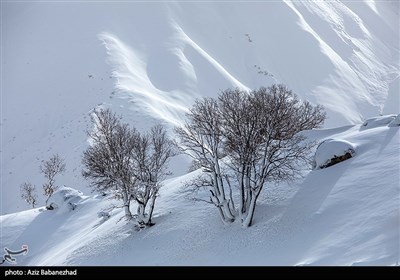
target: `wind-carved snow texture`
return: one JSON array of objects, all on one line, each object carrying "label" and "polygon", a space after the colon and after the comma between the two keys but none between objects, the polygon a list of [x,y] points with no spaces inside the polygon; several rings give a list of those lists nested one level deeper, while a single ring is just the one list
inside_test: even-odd
[{"label": "wind-carved snow texture", "polygon": [[[210,94],[214,96],[220,88],[216,88],[215,93],[209,90],[201,91],[201,87],[207,87],[203,84],[215,83],[219,79],[224,80],[227,87],[238,87],[246,90],[250,90],[232,76],[227,70],[189,38],[177,24],[170,24],[171,34],[167,41],[168,49],[145,50],[150,54],[142,54],[137,50],[132,49],[115,36],[109,33],[100,33],[99,38],[103,41],[109,56],[109,62],[113,68],[113,75],[116,79],[116,87],[123,96],[150,115],[174,125],[180,125],[184,119],[184,114],[188,112],[188,108],[193,104],[195,99]],[[202,77],[198,78],[195,69],[202,69],[201,64],[207,63],[215,76]]]},{"label": "wind-carved snow texture", "polygon": [[[252,4],[233,3],[228,15],[226,5],[214,4],[206,5],[202,3],[182,4],[186,14],[178,13],[174,8],[170,8],[171,19],[163,26],[162,35],[153,32],[130,47],[112,33],[103,33],[99,36],[104,42],[110,57],[109,61],[114,70],[113,73],[117,80],[116,87],[150,114],[173,124],[181,123],[183,114],[196,98],[209,95],[215,96],[219,90],[229,87],[238,87],[247,89],[276,82],[284,82],[301,96],[324,105],[328,109],[329,115],[328,124],[339,124],[360,122],[362,116],[376,115],[384,110],[385,102],[388,96],[389,86],[399,75],[398,64],[392,59],[398,57],[398,43],[391,38],[378,38],[381,34],[368,30],[365,24],[374,25],[379,19],[378,14],[368,19],[373,22],[363,23],[367,18],[352,11],[351,6],[340,2],[306,3],[285,1],[281,3],[262,3],[257,11]],[[242,36],[250,37],[250,33],[243,33],[238,42],[240,32],[243,28],[243,14],[251,14],[252,21],[245,21],[247,27],[251,31],[251,40],[243,41]],[[274,78],[263,77],[253,78],[260,73],[250,68],[255,65],[267,69]],[[205,14],[210,18],[200,27],[193,18],[203,19]],[[362,3],[356,10],[365,13],[371,8]],[[229,30],[221,21],[229,21]],[[200,15],[194,16],[194,10],[200,10]],[[399,36],[393,29],[392,37]],[[383,10],[384,15],[391,12]],[[238,66],[237,60],[242,61]]]},{"label": "wind-carved snow texture", "polygon": [[87,183],[82,180],[80,163],[82,151],[87,147],[85,131],[88,127],[90,111],[98,105],[124,115],[124,120],[144,130],[158,121],[171,127],[179,125],[196,98],[216,96],[220,90],[232,87],[251,89],[276,83],[284,83],[302,98],[325,106],[328,112],[327,127],[358,123],[380,114],[398,114],[399,102],[399,55],[398,2],[306,2],[292,1],[267,2],[226,2],[110,3],[60,3],[56,4],[11,2],[3,3],[2,29],[3,33],[2,133],[2,165],[1,169],[2,199],[1,214],[28,208],[15,194],[15,189],[24,181],[30,181],[40,188],[44,180],[37,170],[40,163],[56,152],[66,159],[67,172],[59,178],[61,183],[88,192]]},{"label": "wind-carved snow texture", "polygon": [[398,119],[398,115],[385,115],[387,116],[382,116],[370,118],[364,121],[364,122],[361,128],[362,130],[367,129],[374,128],[379,126],[390,125],[391,123],[395,123],[395,120]]},{"label": "wind-carved snow texture", "polygon": [[[6,225],[1,234],[1,247],[13,244],[17,247],[31,240],[30,253],[21,264],[109,264],[114,247],[124,252],[115,264],[149,263],[154,264],[223,264],[227,261],[232,264],[394,264],[398,258],[398,196],[399,169],[398,117],[377,115],[399,114],[399,1],[317,2],[288,1],[242,2],[141,2],[121,3],[91,2],[46,4],[9,1],[2,3],[2,23],[1,144],[1,221]],[[147,242],[132,236],[129,228],[115,226],[120,212],[105,210],[110,202],[102,197],[85,198],[75,210],[63,213],[38,209],[6,215],[30,207],[19,198],[19,185],[28,180],[40,190],[45,178],[39,173],[39,165],[57,152],[65,159],[67,171],[56,179],[56,184],[73,187],[88,195],[90,191],[81,175],[81,157],[88,144],[85,130],[90,129],[90,114],[95,107],[110,108],[123,116],[123,120],[143,130],[160,121],[170,128],[181,123],[196,98],[216,96],[219,91],[231,87],[251,89],[283,82],[303,99],[324,105],[328,113],[326,127],[343,127],[307,133],[320,141],[330,138],[345,140],[355,145],[357,154],[354,158],[326,169],[311,171],[303,181],[290,186],[280,185],[267,188],[262,195],[266,198],[256,211],[256,225],[246,231],[247,238],[240,229],[228,230],[220,224],[211,209],[200,207],[184,200],[178,189],[191,174],[186,174],[189,160],[182,156],[173,159],[171,166],[174,174],[167,181],[166,193],[161,194],[156,216],[157,225],[141,235]],[[130,256],[136,245],[147,252],[140,262]],[[229,257],[221,259],[208,254],[211,248]],[[110,214],[110,219],[96,218],[97,214],[105,211]],[[86,244],[78,243],[82,236],[89,238]],[[116,244],[103,237],[114,235]],[[47,236],[36,232],[47,227]],[[222,234],[228,241],[220,243],[218,237]],[[45,198],[40,195],[39,205],[44,205]],[[59,213],[60,219],[52,219],[54,213]],[[105,245],[94,250],[91,245]],[[253,251],[261,257],[254,260]]]}]

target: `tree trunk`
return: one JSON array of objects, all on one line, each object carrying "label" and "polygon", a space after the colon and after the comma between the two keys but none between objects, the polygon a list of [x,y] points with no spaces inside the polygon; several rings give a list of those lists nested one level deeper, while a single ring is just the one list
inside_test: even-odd
[{"label": "tree trunk", "polygon": [[240,180],[239,184],[241,185],[239,186],[240,192],[239,209],[239,213],[241,221],[243,222],[245,211],[246,213],[245,198],[244,180],[244,168],[243,166]]},{"label": "tree trunk", "polygon": [[150,201],[149,207],[150,209],[149,208],[148,220],[146,224],[152,226],[150,225],[154,225],[151,221],[152,217],[155,204],[156,197],[156,193],[154,193]]},{"label": "tree trunk", "polygon": [[221,204],[222,211],[224,212],[227,222],[233,222],[235,219],[234,215],[233,215],[231,210],[229,206],[229,201],[225,199]]},{"label": "tree trunk", "polygon": [[258,197],[261,191],[261,187],[258,191],[254,191],[252,190],[251,200],[249,206],[249,208],[247,212],[247,216],[246,217],[242,223],[242,226],[246,227],[250,227],[252,224],[255,211],[256,203]]},{"label": "tree trunk", "polygon": [[221,218],[222,222],[225,223],[227,222],[223,211],[222,211],[221,207],[217,207]]},{"label": "tree trunk", "polygon": [[123,201],[125,216],[127,220],[129,220],[133,217],[132,216],[130,209],[130,198],[129,198],[127,193],[125,190],[123,193]]},{"label": "tree trunk", "polygon": [[141,202],[137,202],[139,203],[137,211],[137,220],[139,224],[140,225],[144,225],[146,224],[145,215],[145,205]]},{"label": "tree trunk", "polygon": [[246,212],[248,212],[251,204],[252,198],[251,181],[250,183],[251,173],[251,169],[247,164],[246,168],[245,179],[245,191],[246,195],[245,200],[245,206]]},{"label": "tree trunk", "polygon": [[214,161],[216,172],[216,181],[217,187],[219,190],[219,200],[221,205],[222,203],[222,210],[224,213],[225,217],[228,222],[233,222],[235,219],[234,215],[233,215],[229,205],[229,200],[226,199],[225,191],[221,171],[219,164],[218,159],[215,159],[215,163]]},{"label": "tree trunk", "polygon": [[129,220],[133,217],[132,216],[130,209],[129,204],[125,205],[127,204],[124,204],[124,210],[126,219]]},{"label": "tree trunk", "polygon": [[225,177],[225,178],[227,182],[229,189],[229,197],[230,201],[229,202],[231,210],[233,215],[236,216],[237,212],[237,210],[235,206],[235,203],[233,197],[232,191],[232,187],[229,180],[228,176]]},{"label": "tree trunk", "polygon": [[246,204],[245,206],[246,208],[246,213],[249,212],[250,206],[251,208],[251,203],[253,198],[253,194],[251,190],[251,187],[248,187],[246,190],[246,202],[245,200]]},{"label": "tree trunk", "polygon": [[[226,223],[227,222],[224,211],[223,210],[221,206],[221,205],[218,195],[217,197],[213,191],[214,190],[209,190],[211,194],[210,197],[210,201],[217,207],[221,218],[224,223]],[[215,189],[215,187],[212,188]]]},{"label": "tree trunk", "polygon": [[252,224],[252,222],[255,210],[256,202],[255,196],[253,195],[251,200],[250,203],[249,209],[248,209],[246,218],[244,220],[242,223],[242,226],[246,227],[250,227]]}]

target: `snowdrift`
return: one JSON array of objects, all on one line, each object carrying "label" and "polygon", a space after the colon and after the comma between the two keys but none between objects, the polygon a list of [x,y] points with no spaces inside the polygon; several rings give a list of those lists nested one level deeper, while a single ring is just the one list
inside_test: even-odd
[{"label": "snowdrift", "polygon": [[[340,143],[351,143],[357,152],[356,157],[325,169],[305,170],[304,178],[289,185],[283,184],[266,186],[255,214],[254,226],[246,229],[241,228],[239,223],[223,225],[213,207],[186,200],[181,186],[197,171],[166,180],[156,205],[154,220],[155,226],[138,232],[121,220],[123,216],[121,209],[108,210],[114,202],[106,196],[97,195],[84,198],[78,193],[75,211],[51,211],[41,208],[0,216],[0,222],[2,226],[0,247],[20,248],[22,243],[29,245],[29,253],[25,256],[20,256],[17,261],[19,265],[397,265],[399,260],[398,252],[400,236],[399,216],[400,142],[399,127],[391,127],[386,124],[363,130],[362,125],[348,126],[334,129],[310,131],[305,132],[308,138],[319,142],[325,139],[341,139]],[[57,196],[65,203],[61,190]],[[77,193],[69,188],[67,193]]]},{"label": "snowdrift", "polygon": [[[2,2],[2,35],[1,170],[0,248],[19,248],[26,243],[30,253],[17,259],[19,265],[397,265],[399,260],[399,155],[399,115],[387,115],[399,112],[399,1],[347,1],[307,2],[286,0],[258,2],[120,2],[58,2],[53,4],[15,1]],[[213,209],[186,200],[181,190],[183,183],[194,174],[187,172],[188,158],[178,157],[173,161],[173,175],[168,179],[157,204],[154,227],[138,233],[121,221],[121,209],[110,209],[110,203],[118,203],[102,196],[83,196],[90,191],[81,175],[81,155],[88,145],[86,131],[89,127],[90,114],[95,107],[107,107],[122,115],[124,120],[142,130],[160,121],[171,129],[180,123],[196,98],[215,96],[219,91],[231,87],[251,89],[283,82],[302,98],[326,106],[328,117],[326,127],[341,127],[304,133],[319,143],[327,139],[337,139],[336,144],[326,142],[316,152],[316,165],[324,165],[332,155],[351,149],[357,152],[353,158],[323,169],[305,170],[304,179],[289,185],[268,186],[260,199],[253,227],[243,231],[237,224],[221,225]],[[25,211],[29,207],[19,198],[18,185],[28,180],[40,189],[44,179],[38,171],[41,162],[56,153],[65,158],[67,171],[55,183],[80,188],[76,190],[62,188],[50,201],[51,211],[44,207]]]},{"label": "snowdrift", "polygon": [[344,140],[334,139],[326,139],[318,145],[317,149],[315,153],[313,167],[316,168],[325,168],[331,166],[335,164],[353,157],[355,154],[355,148],[353,144],[349,142]]},{"label": "snowdrift", "polygon": [[74,210],[79,202],[83,199],[83,193],[70,187],[62,186],[52,194],[52,195],[49,199],[46,204],[46,208],[49,210],[67,211]]},{"label": "snowdrift", "polygon": [[370,118],[365,121],[361,127],[361,130],[373,128],[380,126],[388,125],[391,126],[395,126],[396,122],[398,122],[399,116],[393,115],[388,115],[386,116],[382,116]]}]

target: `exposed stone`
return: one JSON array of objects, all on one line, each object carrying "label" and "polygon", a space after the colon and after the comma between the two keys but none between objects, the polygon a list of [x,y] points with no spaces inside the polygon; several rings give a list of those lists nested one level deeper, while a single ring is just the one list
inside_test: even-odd
[{"label": "exposed stone", "polygon": [[334,155],[334,156],[326,165],[320,166],[321,170],[323,168],[329,167],[338,163],[346,160],[352,158],[352,153],[348,152],[347,151],[344,155],[338,156]]}]

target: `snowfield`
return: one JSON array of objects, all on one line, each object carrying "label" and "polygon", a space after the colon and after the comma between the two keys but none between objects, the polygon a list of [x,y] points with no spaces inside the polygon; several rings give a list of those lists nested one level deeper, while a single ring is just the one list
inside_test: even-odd
[{"label": "snowfield", "polygon": [[[399,1],[298,1],[284,0],[279,1],[215,1],[119,2],[79,1],[30,2],[13,1],[1,2],[1,99],[0,248],[20,249],[22,245],[29,245],[29,254],[18,256],[19,265],[398,265],[400,246],[400,134],[400,62]],[[181,154],[170,161],[172,175],[168,177],[156,203],[154,226],[140,232],[124,222],[122,209],[109,207],[119,204],[110,197],[91,193],[88,182],[82,178],[82,154],[89,144],[86,131],[91,129],[90,115],[96,107],[108,108],[123,116],[123,120],[143,131],[157,123],[165,125],[170,132],[184,121],[185,115],[197,98],[216,97],[219,92],[228,88],[254,89],[282,82],[302,99],[325,106],[328,116],[324,129],[304,132],[307,137],[320,143],[328,139],[315,154],[316,166],[324,165],[333,156],[351,149],[355,152],[352,158],[324,169],[304,170],[304,178],[290,184],[268,185],[261,194],[252,227],[242,229],[238,223],[223,225],[214,208],[188,200],[182,189],[184,183],[199,171],[188,172],[191,160]],[[39,165],[56,153],[66,160],[66,172],[56,178],[56,184],[65,186],[48,201],[56,209],[47,211],[41,191],[44,178],[39,171]],[[20,199],[19,185],[30,181],[39,190],[39,208],[27,210],[30,206]]]},{"label": "snowfield", "polygon": [[[305,132],[309,138],[319,141],[327,138],[342,139],[357,145],[357,155],[353,158],[324,169],[305,171],[304,178],[289,185],[268,185],[256,210],[254,225],[249,228],[243,228],[236,222],[230,225],[222,225],[215,208],[186,200],[181,184],[198,171],[167,180],[156,205],[154,221],[157,225],[137,232],[132,226],[120,220],[123,215],[122,209],[106,210],[112,202],[107,196],[95,195],[84,197],[78,201],[75,208],[48,210],[41,208],[1,216],[1,247],[18,248],[23,244],[29,245],[29,254],[18,257],[18,264],[23,265],[398,265],[399,259],[400,218],[399,207],[400,199],[399,176],[400,158],[399,127],[378,126],[362,131],[362,124],[334,129]],[[65,197],[56,194],[56,198]],[[104,213],[111,215],[108,219]]]},{"label": "snowfield", "polygon": [[[383,114],[399,114],[399,1],[345,1],[311,2],[286,1],[176,2],[67,2],[63,1],[54,3],[2,1],[1,28],[2,32],[1,135],[1,183],[2,189],[0,213],[5,214],[28,209],[28,205],[21,201],[15,190],[26,180],[40,188],[44,179],[38,171],[40,163],[56,153],[66,159],[66,173],[59,178],[59,184],[74,187],[86,193],[90,191],[81,175],[81,155],[87,146],[85,130],[89,128],[90,111],[99,106],[107,107],[123,115],[125,120],[143,130],[160,121],[170,127],[180,123],[195,99],[204,96],[214,97],[222,90],[233,87],[254,89],[274,83],[284,83],[302,98],[325,106],[328,116],[326,128],[361,123],[366,119]],[[184,174],[183,168],[179,166],[175,176]]]}]

